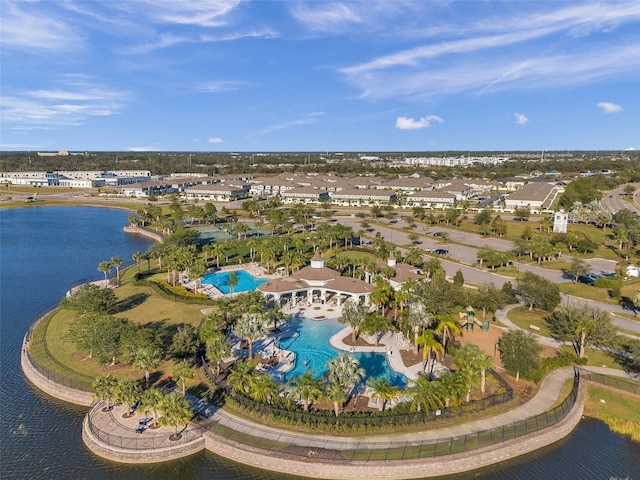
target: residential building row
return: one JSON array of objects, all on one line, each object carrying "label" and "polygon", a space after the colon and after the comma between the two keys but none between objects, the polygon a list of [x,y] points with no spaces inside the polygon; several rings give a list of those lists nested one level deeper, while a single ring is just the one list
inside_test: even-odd
[{"label": "residential building row", "polygon": [[173,194],[178,194],[186,200],[228,202],[251,198],[259,199],[278,196],[284,204],[298,204],[320,205],[325,202],[344,207],[363,207],[391,205],[402,208],[419,207],[437,209],[454,208],[462,203],[468,206],[476,199],[490,198],[499,207],[507,211],[527,206],[533,211],[544,211],[549,209],[566,184],[557,179],[549,180],[542,176],[535,178],[510,178],[499,181],[489,181],[481,178],[471,179],[460,178],[436,180],[420,174],[388,177],[372,175],[351,176],[347,177],[329,174],[285,172],[277,175],[234,174],[211,176],[205,174],[175,173],[168,176],[153,176],[146,170],[113,171],[6,172],[0,172],[0,181],[20,185],[69,187],[74,188],[107,187],[120,196],[143,198]]}]

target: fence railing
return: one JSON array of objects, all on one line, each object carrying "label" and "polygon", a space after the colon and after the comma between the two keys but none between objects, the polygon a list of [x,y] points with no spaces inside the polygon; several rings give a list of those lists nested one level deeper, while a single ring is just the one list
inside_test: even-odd
[{"label": "fence railing", "polygon": [[[33,334],[36,327],[43,322],[48,322],[48,317],[56,311],[57,307],[43,314],[38,320],[31,325],[24,338],[24,344],[26,348],[26,354],[34,369],[46,378],[58,384],[82,391],[89,392],[93,391],[92,385],[94,378],[90,376],[75,371],[57,360],[50,352],[47,344],[46,335],[44,335],[40,338],[35,338]],[[51,369],[40,364],[30,352],[31,347],[40,347],[49,360],[56,365],[56,370]]]},{"label": "fence railing", "polygon": [[[325,427],[330,428],[339,427],[343,430],[364,430],[387,427],[395,427],[420,424],[430,424],[435,421],[446,419],[454,419],[470,413],[484,410],[491,407],[509,402],[513,399],[513,390],[497,372],[489,370],[505,393],[496,394],[458,406],[445,408],[432,412],[416,412],[395,414],[391,413],[375,414],[366,413],[362,414],[343,414],[338,417],[334,416],[332,412],[327,412],[326,415],[312,412],[279,408],[255,401],[245,396],[236,394],[230,398],[242,408],[257,416],[279,419],[288,425],[306,425],[314,428]],[[214,384],[216,378],[204,358],[202,358],[202,364],[206,376]]]},{"label": "fence railing", "polygon": [[640,395],[640,382],[629,379],[587,371],[583,371],[582,374],[588,377],[589,381],[594,382],[620,390],[632,393],[636,395]]},{"label": "fence railing", "polygon": [[[92,406],[87,416],[87,424],[92,434],[102,442],[115,447],[133,450],[151,450],[170,446],[175,447],[185,444],[202,437],[202,432],[198,427],[189,426],[178,430],[180,438],[176,440],[169,440],[169,436],[166,431],[162,432],[154,432],[147,428],[141,433],[135,433],[135,428],[129,428],[119,425],[119,429],[125,429],[130,431],[134,435],[124,436],[115,434],[98,427],[99,420],[96,415],[105,413],[100,411],[105,404],[104,402],[95,402]],[[109,426],[112,430],[114,423],[118,423],[117,419],[110,413],[111,418],[107,421]]]},{"label": "fence railing", "polygon": [[231,417],[214,420],[207,418],[196,421],[201,427],[237,443],[241,449],[243,445],[250,449],[260,448],[278,455],[296,458],[329,460],[333,462],[402,460],[428,458],[465,452],[527,435],[558,423],[569,413],[574,406],[578,397],[580,376],[579,371],[575,370],[572,390],[566,398],[557,406],[545,412],[520,421],[466,435],[426,441],[395,441],[375,442],[359,441],[353,437],[342,440],[326,439],[321,436],[303,436],[292,433],[279,433],[274,436],[274,431],[255,426],[250,432],[235,429]]}]

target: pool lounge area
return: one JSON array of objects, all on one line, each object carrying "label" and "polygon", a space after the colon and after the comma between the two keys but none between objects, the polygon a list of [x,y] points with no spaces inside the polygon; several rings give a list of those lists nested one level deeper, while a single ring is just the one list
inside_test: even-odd
[{"label": "pool lounge area", "polygon": [[203,287],[210,286],[214,287],[223,294],[227,295],[231,293],[231,289],[229,285],[229,280],[231,272],[236,274],[238,282],[233,289],[233,293],[238,293],[254,291],[260,285],[267,282],[270,278],[258,278],[248,271],[242,268],[236,269],[227,269],[220,271],[205,274],[200,282]]}]

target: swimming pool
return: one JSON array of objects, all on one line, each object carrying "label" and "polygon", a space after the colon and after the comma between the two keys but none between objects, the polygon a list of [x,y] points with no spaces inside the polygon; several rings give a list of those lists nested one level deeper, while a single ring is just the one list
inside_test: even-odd
[{"label": "swimming pool", "polygon": [[[326,361],[339,355],[340,351],[332,346],[329,341],[332,336],[345,327],[334,319],[315,320],[297,315],[290,317],[287,329],[291,329],[298,335],[290,338],[285,338],[280,341],[280,348],[296,352],[296,366],[283,377],[286,381],[303,374],[310,368],[318,377],[326,371]],[[361,365],[365,370],[365,382],[370,379],[385,378],[393,385],[402,388],[406,388],[406,377],[392,370],[387,361],[385,354],[377,353],[351,353],[359,360]]]},{"label": "swimming pool", "polygon": [[[256,289],[260,285],[268,281],[268,279],[259,279],[255,277],[248,272],[242,269],[233,271],[237,276],[238,282],[233,288],[234,293],[252,291]],[[201,283],[212,285],[225,294],[231,294],[228,282],[231,271],[223,272],[212,273],[204,275]]]}]

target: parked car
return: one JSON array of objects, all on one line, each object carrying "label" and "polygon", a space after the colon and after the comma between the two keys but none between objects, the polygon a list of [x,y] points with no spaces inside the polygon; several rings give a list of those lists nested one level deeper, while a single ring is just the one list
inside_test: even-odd
[{"label": "parked car", "polygon": [[577,278],[578,282],[593,286],[595,282],[595,279],[587,275],[582,275]]},{"label": "parked car", "polygon": [[441,237],[443,234],[443,232],[435,232],[434,231],[433,236],[437,237]]},{"label": "parked car", "polygon": [[435,254],[440,255],[447,256],[449,255],[449,251],[446,249],[435,249],[434,252]]}]

